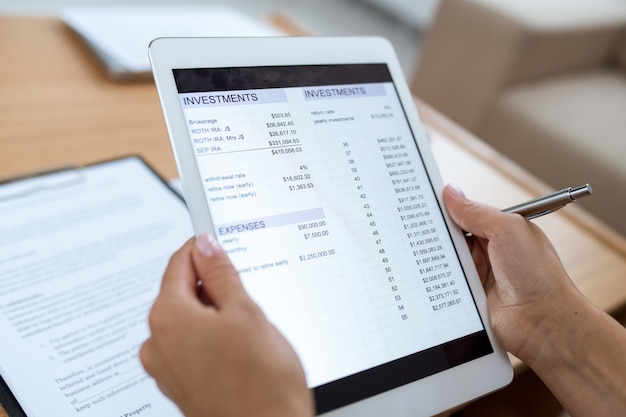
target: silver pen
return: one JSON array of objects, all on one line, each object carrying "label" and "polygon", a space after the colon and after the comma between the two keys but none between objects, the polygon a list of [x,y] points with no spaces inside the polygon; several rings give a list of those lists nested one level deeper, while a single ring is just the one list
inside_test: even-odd
[{"label": "silver pen", "polygon": [[501,211],[511,213],[517,213],[529,220],[551,213],[578,199],[592,194],[592,190],[591,185],[587,184],[576,188],[569,187],[565,189],[545,195],[508,208]]}]

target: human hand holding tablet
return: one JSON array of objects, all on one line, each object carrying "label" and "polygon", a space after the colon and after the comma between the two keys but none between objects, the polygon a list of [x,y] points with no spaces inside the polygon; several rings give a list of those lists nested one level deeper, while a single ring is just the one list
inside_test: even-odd
[{"label": "human hand holding tablet", "polygon": [[214,233],[235,265],[248,292],[299,353],[320,414],[376,416],[393,408],[395,415],[434,414],[501,387],[510,381],[512,372],[508,359],[493,337],[487,320],[485,297],[461,231],[448,218],[439,199],[443,185],[401,71],[390,44],[378,38],[241,38],[185,39],[156,39],[150,48],[153,69],[196,234]]}]

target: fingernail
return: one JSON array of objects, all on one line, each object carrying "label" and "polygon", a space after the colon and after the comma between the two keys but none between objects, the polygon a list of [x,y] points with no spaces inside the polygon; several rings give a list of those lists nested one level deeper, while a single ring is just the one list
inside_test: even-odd
[{"label": "fingernail", "polygon": [[196,246],[201,254],[207,257],[213,256],[222,250],[220,245],[216,238],[209,234],[203,234],[196,237]]},{"label": "fingernail", "polygon": [[452,195],[457,198],[465,198],[465,195],[461,188],[458,185],[451,183],[447,185]]}]

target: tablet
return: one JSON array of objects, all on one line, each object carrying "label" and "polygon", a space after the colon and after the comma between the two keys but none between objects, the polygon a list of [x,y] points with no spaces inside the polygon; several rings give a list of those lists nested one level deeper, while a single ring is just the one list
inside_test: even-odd
[{"label": "tablet", "polygon": [[506,354],[497,344],[489,326],[483,290],[461,231],[449,220],[441,200],[443,184],[402,72],[389,42],[375,37],[337,38],[279,37],[275,38],[161,38],[152,42],[149,49],[153,70],[195,233],[214,232],[237,268],[247,290],[298,353],[315,396],[317,412],[329,416],[432,415],[502,387],[512,379],[512,370]]}]

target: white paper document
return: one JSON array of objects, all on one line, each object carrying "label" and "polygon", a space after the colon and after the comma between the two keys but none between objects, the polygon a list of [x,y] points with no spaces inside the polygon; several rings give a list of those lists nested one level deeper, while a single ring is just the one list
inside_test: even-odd
[{"label": "white paper document", "polygon": [[144,372],[138,357],[138,349],[148,336],[147,314],[158,292],[163,272],[170,257],[193,233],[184,202],[139,158],[130,157],[81,168],[42,175],[0,185],[0,374],[28,417],[68,416],[105,417],[118,416],[165,417],[181,415],[177,408],[161,394],[153,380]]},{"label": "white paper document", "polygon": [[150,77],[150,65],[147,51],[149,43],[157,37],[263,36],[279,36],[284,34],[272,26],[229,7],[223,6],[201,7],[78,7],[66,9],[61,16],[62,20],[82,37],[104,63],[111,77],[119,79],[145,77]]}]

